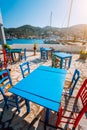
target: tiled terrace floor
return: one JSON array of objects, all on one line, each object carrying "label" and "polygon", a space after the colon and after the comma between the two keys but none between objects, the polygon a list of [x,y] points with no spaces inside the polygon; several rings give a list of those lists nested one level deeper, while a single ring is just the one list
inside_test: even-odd
[{"label": "tiled terrace floor", "polygon": [[[31,110],[29,114],[26,114],[26,109],[24,101],[22,101],[21,105],[20,103],[21,111],[19,115],[17,111],[16,113],[16,107],[12,107],[12,106],[7,110],[4,106],[3,99],[2,101],[2,97],[0,94],[0,130],[45,130],[43,129],[50,130],[56,130],[56,128],[49,126],[48,125],[44,127],[44,123],[40,121],[39,123],[39,119],[41,119],[43,121],[44,121],[45,109],[44,109],[38,105],[34,104],[35,103],[30,102]],[[87,61],[85,62],[79,59],[79,55],[77,54],[73,54],[72,62],[71,65],[70,69],[69,69],[67,74],[67,78],[71,79],[72,76],[74,71],[76,68],[79,69],[80,73],[81,73],[81,77],[77,85],[77,89],[75,89],[74,94],[74,95],[76,94],[78,90],[85,78],[87,78]],[[27,52],[27,61],[31,62],[30,63],[30,66],[31,72],[40,65],[44,65],[51,66],[51,59],[45,62],[40,60],[40,55],[39,51],[35,57],[33,54],[33,52]],[[21,80],[22,78],[21,72],[19,66],[23,61],[7,66],[12,69],[11,73],[13,84],[15,84]],[[85,116],[86,115],[84,115],[78,126],[76,130],[87,130],[87,123],[86,125],[87,120]],[[51,112],[51,116],[48,124],[55,125],[56,115],[54,112]],[[38,115],[40,117],[37,119]],[[70,129],[70,126],[69,127]]]}]

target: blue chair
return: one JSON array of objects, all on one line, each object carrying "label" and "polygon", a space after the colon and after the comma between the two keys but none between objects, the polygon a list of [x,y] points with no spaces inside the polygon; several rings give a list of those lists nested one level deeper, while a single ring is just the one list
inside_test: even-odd
[{"label": "blue chair", "polygon": [[48,58],[48,53],[45,49],[45,48],[42,47],[40,48],[41,60],[47,60]]},{"label": "blue chair", "polygon": [[[30,69],[29,62],[27,61],[21,64],[20,65],[21,72],[22,74],[23,79],[24,78],[30,73]],[[29,113],[30,112],[29,101],[25,99],[27,109],[27,113]]]},{"label": "blue chair", "polygon": [[80,77],[80,72],[76,69],[74,72],[73,76],[71,81],[66,80],[65,82],[64,89],[64,93],[62,94],[69,94],[70,97],[73,93],[75,87]]},{"label": "blue chair", "polygon": [[9,88],[13,87],[12,86],[12,80],[10,76],[10,73],[8,69],[7,69],[0,71],[0,78],[1,76],[0,83],[0,91],[3,97],[5,104],[5,105],[8,109],[10,104],[9,103],[9,102],[13,103],[11,104],[16,103],[16,106],[19,113],[20,113],[19,105],[18,104],[19,100],[17,95],[11,94],[13,93],[8,92]]},{"label": "blue chair", "polygon": [[20,57],[21,61],[23,58],[26,62],[26,49],[25,47],[23,52],[21,52]]},{"label": "blue chair", "polygon": [[25,62],[21,64],[20,63],[20,67],[23,78],[25,78],[30,72],[29,62],[27,61]]}]

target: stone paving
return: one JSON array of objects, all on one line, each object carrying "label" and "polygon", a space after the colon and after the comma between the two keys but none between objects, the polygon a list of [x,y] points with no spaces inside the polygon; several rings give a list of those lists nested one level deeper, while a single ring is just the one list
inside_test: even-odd
[{"label": "stone paving", "polygon": [[[38,105],[31,102],[30,103],[30,107],[31,109],[29,114],[26,114],[26,108],[24,100],[23,100],[20,105],[21,111],[19,115],[17,111],[16,112],[16,107],[10,106],[9,109],[7,109],[4,107],[4,103],[1,94],[0,97],[0,130],[45,130],[43,129],[50,130],[56,130],[56,128],[52,126],[55,126],[56,118],[57,118],[56,113],[55,114],[52,110],[49,121],[50,122],[48,123],[52,125],[44,125],[45,111],[46,110],[42,107]],[[76,68],[80,71],[81,77],[78,82],[77,86],[74,92],[74,96],[76,94],[79,88],[83,82],[87,77],[87,70],[86,72],[87,65],[87,61],[83,62],[85,61],[79,59],[79,54],[72,54],[73,56],[71,66],[68,70],[66,78],[71,79],[74,71]],[[38,51],[35,57],[33,54],[33,52],[29,52],[28,50],[27,55],[27,62],[28,60],[30,64],[30,68],[31,72],[40,65],[52,66],[51,65],[51,59],[50,59],[47,61],[41,61],[40,58],[40,54]],[[22,77],[19,65],[25,61],[23,59],[21,62],[17,62],[17,63],[10,65],[9,63],[8,68],[12,69],[11,70],[11,75],[13,83],[13,85],[14,85],[22,79]],[[86,124],[87,120],[85,115],[84,115],[78,126],[76,130],[87,130],[87,126]],[[70,126],[66,129],[70,130]],[[40,120],[41,118],[41,122]]]}]

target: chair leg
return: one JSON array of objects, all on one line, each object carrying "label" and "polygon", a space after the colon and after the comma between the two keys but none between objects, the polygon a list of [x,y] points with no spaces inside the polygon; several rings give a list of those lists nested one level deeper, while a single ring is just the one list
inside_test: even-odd
[{"label": "chair leg", "polygon": [[86,120],[87,118],[87,112],[86,110],[85,114]]},{"label": "chair leg", "polygon": [[26,61],[26,56],[24,56],[24,60]]},{"label": "chair leg", "polygon": [[22,60],[22,56],[20,56],[20,60]]},{"label": "chair leg", "polygon": [[18,101],[18,97],[19,96],[15,95],[16,106],[18,111],[19,114],[20,112]]},{"label": "chair leg", "polygon": [[56,122],[56,126],[57,128],[59,124],[60,124],[63,111],[62,107],[60,107],[60,108],[57,115],[58,115],[58,118]]}]

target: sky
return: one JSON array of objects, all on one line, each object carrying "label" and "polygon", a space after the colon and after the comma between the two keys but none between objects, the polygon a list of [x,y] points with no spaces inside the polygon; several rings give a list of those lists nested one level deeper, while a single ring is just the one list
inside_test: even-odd
[{"label": "sky", "polygon": [[[52,18],[51,22],[51,26],[56,27],[64,27],[71,26],[79,24],[87,24],[87,0],[72,0],[72,6],[69,5],[71,4],[71,0],[0,0],[0,8],[2,15],[3,23],[4,27],[9,28],[14,27],[18,27],[24,25],[30,25],[38,27],[41,27],[50,26],[50,18]],[[70,12],[70,8],[71,6],[71,14]],[[70,14],[70,20],[69,17],[69,12]]]}]

